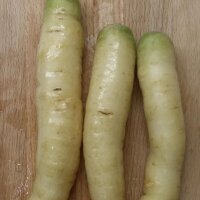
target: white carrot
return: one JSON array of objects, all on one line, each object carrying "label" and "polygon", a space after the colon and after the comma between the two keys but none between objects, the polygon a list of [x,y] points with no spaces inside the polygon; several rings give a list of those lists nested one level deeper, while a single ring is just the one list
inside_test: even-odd
[{"label": "white carrot", "polygon": [[123,144],[125,133],[125,128],[129,110],[132,90],[134,77],[135,56],[135,47],[134,38],[131,31],[127,27],[119,25],[110,25],[102,30],[98,36],[93,67],[93,69],[88,98],[87,97],[86,113],[84,125],[84,153],[86,169],[90,192],[92,200],[124,200],[125,198],[123,159]]},{"label": "white carrot", "polygon": [[150,150],[147,161],[146,168],[144,188],[144,194],[140,200],[178,200],[179,198],[181,178],[181,170],[184,157],[185,139],[184,121],[183,117],[179,87],[176,70],[176,62],[173,44],[167,36],[161,33],[148,33],[142,37],[139,43],[138,50],[138,75],[141,89],[143,94],[145,115],[146,117],[148,127],[150,144]]},{"label": "white carrot", "polygon": [[37,99],[38,129],[38,144],[36,164],[36,177],[34,182],[32,194],[29,200],[67,200],[70,190],[74,181],[79,162],[79,154],[81,142],[82,120],[81,85],[81,73],[82,69],[81,65],[83,42],[83,32],[81,22],[79,3],[77,0],[47,0],[45,8],[44,22],[41,35],[38,56],[38,76]]}]

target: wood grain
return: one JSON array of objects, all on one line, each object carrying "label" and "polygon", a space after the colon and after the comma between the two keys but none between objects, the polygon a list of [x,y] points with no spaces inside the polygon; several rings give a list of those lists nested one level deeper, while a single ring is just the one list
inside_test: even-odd
[{"label": "wood grain", "polygon": [[[36,54],[42,20],[44,0],[0,0],[0,47],[0,200],[27,200],[31,187],[34,175],[35,163],[35,155],[37,140],[36,112],[35,107],[36,69]],[[175,45],[177,56],[177,67],[181,88],[186,125],[187,139],[187,145],[181,196],[181,200],[199,200],[200,192],[200,161],[199,157],[200,151],[200,74],[200,4],[200,0],[167,0],[122,0],[81,0],[84,29],[85,29],[85,41],[83,83],[83,102],[85,103],[87,96],[94,50],[95,41],[99,30],[108,23],[122,23],[131,27],[134,32],[137,39],[145,32],[150,31],[162,31],[167,33],[172,39]],[[134,91],[131,110],[127,125],[127,129],[124,152],[125,158],[125,172],[127,200],[139,200],[142,191],[144,168],[147,150],[147,131],[144,118],[141,93],[136,79],[134,87]],[[90,200],[86,180],[83,157],[81,161],[76,183],[71,194],[70,200]]]}]

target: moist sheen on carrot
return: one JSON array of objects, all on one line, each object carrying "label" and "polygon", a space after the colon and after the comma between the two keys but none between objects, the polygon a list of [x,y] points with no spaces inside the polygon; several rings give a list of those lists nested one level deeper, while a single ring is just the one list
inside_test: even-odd
[{"label": "moist sheen on carrot", "polygon": [[100,32],[97,41],[94,60],[92,75],[86,106],[86,112],[84,126],[83,142],[86,170],[90,193],[92,200],[125,200],[124,172],[123,165],[123,144],[125,133],[125,127],[128,116],[133,85],[134,76],[135,58],[136,58],[134,37],[130,29],[121,25],[109,25]]},{"label": "moist sheen on carrot", "polygon": [[150,148],[147,160],[144,185],[144,193],[140,200],[178,200],[180,194],[181,176],[182,166],[184,158],[185,140],[185,136],[184,119],[182,109],[180,92],[176,69],[176,61],[174,47],[170,39],[164,33],[146,33],[140,41],[138,47],[138,76],[143,96],[144,108],[149,134],[149,138]]},{"label": "moist sheen on carrot", "polygon": [[82,135],[82,113],[81,90],[82,56],[83,42],[83,31],[81,23],[80,7],[78,0],[47,0],[45,7],[44,19],[38,53],[38,70],[37,75],[38,79],[37,96],[38,131],[38,142],[36,164],[36,175],[30,200],[67,200],[71,188],[75,178],[79,162],[79,158]]}]

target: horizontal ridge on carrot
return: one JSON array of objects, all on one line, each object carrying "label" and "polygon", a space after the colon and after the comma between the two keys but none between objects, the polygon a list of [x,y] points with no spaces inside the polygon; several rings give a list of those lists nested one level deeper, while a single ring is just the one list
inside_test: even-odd
[{"label": "horizontal ridge on carrot", "polygon": [[38,53],[38,72],[37,103],[38,125],[38,144],[36,164],[36,177],[33,185],[33,189],[30,200],[67,200],[69,193],[74,181],[78,167],[80,150],[82,135],[82,113],[81,90],[82,57],[83,43],[83,29],[80,21],[81,17],[79,2],[76,0],[47,0],[45,7],[44,19]]},{"label": "horizontal ridge on carrot", "polygon": [[182,109],[180,92],[176,69],[176,61],[174,47],[170,39],[163,33],[152,32],[144,35],[140,41],[138,47],[138,77],[143,96],[144,108],[149,134],[150,150],[147,160],[144,185],[144,193],[140,200],[178,200],[180,194],[181,174],[184,157],[185,143],[185,134],[184,119]]},{"label": "horizontal ridge on carrot", "polygon": [[86,112],[84,126],[83,142],[86,170],[90,193],[92,200],[124,200],[125,198],[124,171],[123,166],[123,144],[125,133],[125,127],[128,116],[133,85],[134,76],[135,58],[136,58],[134,37],[131,30],[125,26],[119,25],[110,25],[106,27],[99,33],[97,41],[93,66],[91,81],[86,106]]}]

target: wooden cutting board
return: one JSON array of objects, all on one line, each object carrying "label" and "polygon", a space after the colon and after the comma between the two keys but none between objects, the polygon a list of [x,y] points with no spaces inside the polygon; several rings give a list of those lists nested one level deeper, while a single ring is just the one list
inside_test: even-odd
[{"label": "wooden cutting board", "polygon": [[[0,3],[0,200],[26,200],[29,195],[34,175],[35,165],[35,156],[37,137],[36,115],[35,104],[36,74],[36,54],[42,20],[44,0],[1,0]],[[96,38],[98,32],[104,25],[112,23],[122,23],[131,27],[137,39],[145,32],[150,31],[162,31],[167,33],[173,40],[177,53],[178,67],[177,67],[181,88],[186,125],[187,139],[187,144],[186,155],[181,196],[181,200],[200,200],[200,194],[200,88],[200,1],[198,0],[127,0],[81,0],[84,29],[85,29],[85,42],[83,80],[83,99],[84,105],[86,100],[94,51],[94,46]],[[147,131],[144,117],[141,93],[136,78],[134,86],[134,91],[131,110],[127,126],[124,152],[125,158],[125,173],[127,200],[139,200],[142,190],[144,170],[147,148]],[[88,191],[84,166],[83,158],[82,158],[76,182],[71,194],[70,200],[90,200]]]}]

